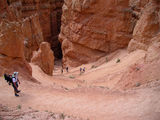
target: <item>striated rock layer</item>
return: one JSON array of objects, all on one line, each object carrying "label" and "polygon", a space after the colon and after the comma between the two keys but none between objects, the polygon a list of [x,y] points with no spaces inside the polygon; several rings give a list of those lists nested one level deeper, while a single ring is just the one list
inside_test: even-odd
[{"label": "striated rock layer", "polygon": [[59,43],[58,39],[58,35],[60,31],[61,22],[61,18],[62,10],[63,0],[35,0],[23,0],[22,3],[22,16],[25,18],[30,16],[36,13],[39,15],[40,24],[42,28],[42,32],[44,37],[44,40],[50,43],[51,45],[52,50],[55,51],[55,55],[57,58],[61,58],[62,57],[60,41]]},{"label": "striated rock layer", "polygon": [[32,62],[33,63],[39,66],[40,66],[40,67],[46,74],[51,75],[52,75],[54,66],[54,54],[51,49],[49,43],[45,42],[42,42],[40,46],[40,50],[39,48],[38,52],[35,51],[33,56],[31,60]]},{"label": "striated rock layer", "polygon": [[128,44],[130,40],[132,37],[132,32],[134,27],[134,23],[132,20],[132,15],[130,11],[129,5],[129,1],[127,0],[120,0],[122,1],[114,0],[65,0],[65,2],[63,6],[63,12],[62,21],[61,32],[59,36],[59,39],[62,43],[63,56],[63,60],[64,64],[67,64],[71,66],[77,66],[85,63],[92,62],[109,53],[121,48],[125,48]]},{"label": "striated rock layer", "polygon": [[29,63],[32,57],[33,51],[38,50],[40,45],[40,43],[44,41],[43,36],[42,30],[39,22],[39,18],[37,14],[35,15],[33,15],[24,19],[22,22],[22,30],[24,37],[25,54],[25,58]]},{"label": "striated rock layer", "polygon": [[1,69],[0,71],[1,75],[5,72],[21,71],[21,73],[25,74],[32,75],[32,70],[30,66],[25,59],[24,54],[24,36],[23,36],[21,24],[17,22],[1,22],[0,28],[0,63]]},{"label": "striated rock layer", "polygon": [[63,11],[61,31],[59,38],[60,42],[62,42],[63,57],[63,61],[65,65],[76,66],[90,62],[96,61],[96,60],[105,55],[118,49],[124,48],[128,47],[129,52],[139,49],[146,50],[156,41],[155,37],[159,34],[160,24],[160,14],[159,16],[160,8],[160,1],[158,0],[109,0],[106,1],[102,0],[65,0],[63,7]]},{"label": "striated rock layer", "polygon": [[142,5],[142,1],[136,1],[132,2],[131,0],[131,5],[134,11],[137,15],[138,17],[135,28],[134,29],[133,34],[133,38],[130,42],[128,47],[128,51],[133,51],[137,49],[147,50],[150,45],[152,45],[153,42],[160,41],[157,39],[152,39],[155,37],[159,34],[160,34],[160,1],[158,0],[151,0],[149,1],[143,1],[143,3]]},{"label": "striated rock layer", "polygon": [[2,4],[6,6],[0,6],[0,11],[1,15],[0,16],[0,69],[0,75],[1,75],[5,72],[11,73],[11,72],[15,71],[19,71],[21,75],[22,74],[25,75],[31,79],[29,80],[33,80],[33,79],[29,77],[32,75],[32,70],[26,59],[29,61],[32,55],[33,50],[37,50],[39,48],[39,44],[43,41],[43,38],[41,28],[39,23],[39,19],[37,15],[33,15],[24,19],[22,18],[21,13],[21,2],[15,2],[15,3],[8,6],[5,0],[0,0],[0,5]]}]

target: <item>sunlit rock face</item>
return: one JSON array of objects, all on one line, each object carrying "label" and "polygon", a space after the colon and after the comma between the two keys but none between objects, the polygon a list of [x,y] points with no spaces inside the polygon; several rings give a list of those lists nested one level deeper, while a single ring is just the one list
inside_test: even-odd
[{"label": "sunlit rock face", "polygon": [[39,66],[46,74],[51,75],[52,75],[54,66],[54,54],[50,47],[50,44],[46,42],[42,42],[40,46],[40,48],[37,52],[35,51],[31,60],[32,62],[33,63]]},{"label": "sunlit rock face", "polygon": [[66,0],[64,1],[63,10],[62,21],[61,32],[59,36],[59,39],[62,43],[63,59],[63,63],[72,66],[77,66],[86,63],[95,61],[108,53],[115,51],[115,50],[127,47],[128,44],[131,38],[132,38],[132,34],[134,26],[134,22],[132,20],[132,14],[129,5],[129,1],[127,0],[120,0],[122,1],[114,0]]},{"label": "sunlit rock face", "polygon": [[132,3],[131,5],[135,14],[136,17],[137,15],[137,20],[133,33],[133,38],[130,42],[128,48],[128,49],[130,52],[135,50],[138,49],[147,50],[150,45],[154,42],[158,40],[159,39],[151,39],[153,38],[160,34],[160,2],[159,0],[141,1],[143,0],[139,1],[141,0],[134,1],[132,0],[131,3]]}]

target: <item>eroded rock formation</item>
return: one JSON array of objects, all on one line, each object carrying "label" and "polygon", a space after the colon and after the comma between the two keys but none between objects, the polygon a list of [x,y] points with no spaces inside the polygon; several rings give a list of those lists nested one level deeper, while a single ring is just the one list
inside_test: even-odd
[{"label": "eroded rock formation", "polygon": [[61,32],[59,36],[59,39],[62,43],[63,56],[63,60],[64,64],[68,64],[71,66],[77,66],[85,63],[92,62],[109,53],[121,48],[123,48],[127,46],[129,42],[132,37],[132,33],[134,25],[133,26],[132,18],[129,6],[129,1],[127,0],[120,0],[122,1],[114,0],[65,0],[65,2],[63,6],[63,12],[62,21]]},{"label": "eroded rock formation", "polygon": [[31,68],[25,59],[24,54],[24,36],[23,36],[21,24],[17,22],[1,22],[0,28],[0,63],[1,69],[0,71],[1,75],[6,71],[10,72],[17,71],[21,71],[21,73],[27,74],[31,75],[32,74],[32,70]]},{"label": "eroded rock formation", "polygon": [[39,15],[40,24],[42,28],[42,32],[44,37],[44,40],[50,43],[51,45],[52,50],[55,51],[55,55],[57,58],[61,58],[62,57],[60,41],[59,43],[58,39],[58,35],[60,31],[61,22],[61,18],[62,10],[63,0],[35,0],[37,1],[31,0],[23,0],[22,3],[22,14],[24,18],[27,17],[28,17],[36,13]]},{"label": "eroded rock formation", "polygon": [[64,64],[67,64],[71,66],[77,66],[86,63],[94,61],[105,55],[118,49],[125,48],[128,46],[128,51],[130,52],[139,49],[147,50],[149,46],[154,42],[152,38],[159,34],[160,24],[159,10],[160,8],[160,0],[120,0],[122,1],[114,0],[106,0],[108,1],[100,0],[65,0],[63,7],[63,12],[62,21],[61,32],[59,36],[59,39],[62,43],[63,56],[63,60]]},{"label": "eroded rock formation", "polygon": [[33,51],[38,50],[39,48],[40,43],[44,41],[42,32],[41,27],[39,22],[39,18],[37,14],[35,15],[33,15],[24,19],[22,22],[22,30],[24,37],[25,54],[25,58],[29,63],[30,61],[31,60]]},{"label": "eroded rock formation", "polygon": [[[160,31],[160,1],[158,0],[150,0],[145,2],[142,7],[139,7],[140,4],[141,6],[141,1],[137,1],[137,3],[136,4],[132,4],[132,8],[134,5],[134,10],[137,12],[138,16],[139,19],[138,19],[135,27],[133,33],[133,38],[130,42],[128,48],[128,49],[130,52],[136,50],[136,49],[140,49],[147,50],[150,45],[154,42],[155,42],[156,39],[151,39],[157,36],[160,32],[159,29]],[[138,11],[135,10],[138,9]]]},{"label": "eroded rock formation", "polygon": [[37,15],[33,15],[25,19],[22,18],[21,13],[21,6],[22,8],[21,2],[15,2],[9,6],[7,4],[5,0],[0,0],[0,5],[4,4],[0,8],[0,13],[1,11],[0,18],[0,57],[0,63],[1,69],[0,71],[1,75],[5,72],[21,71],[21,73],[26,74],[24,75],[31,76],[32,74],[32,70],[30,66],[27,62],[26,59],[29,61],[32,55],[32,51],[38,49],[39,47],[40,42],[43,41],[42,33],[41,29]]},{"label": "eroded rock formation", "polygon": [[33,56],[31,60],[32,62],[33,63],[37,65],[47,74],[52,75],[53,70],[54,66],[54,54],[51,49],[50,46],[50,44],[46,42],[42,42],[40,46],[40,50],[39,48],[38,52],[35,51]]}]

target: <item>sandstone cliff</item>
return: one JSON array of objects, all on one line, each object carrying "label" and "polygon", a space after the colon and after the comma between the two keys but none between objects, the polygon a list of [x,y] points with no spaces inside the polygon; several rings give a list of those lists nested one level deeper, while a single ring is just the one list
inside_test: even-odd
[{"label": "sandstone cliff", "polygon": [[63,60],[64,64],[68,64],[71,66],[77,66],[85,63],[92,62],[109,53],[121,48],[125,48],[128,44],[132,36],[133,27],[134,27],[130,10],[129,5],[129,1],[127,0],[117,1],[119,0],[106,0],[108,1],[100,0],[65,0],[65,2],[63,6],[63,12],[62,21],[61,32],[59,36],[59,39],[62,43],[63,56]]},{"label": "sandstone cliff", "polygon": [[61,28],[61,32],[58,39],[62,42],[63,60],[64,64],[72,66],[77,66],[86,63],[95,61],[101,57],[118,49],[124,48],[128,48],[129,52],[139,49],[147,50],[150,45],[154,42],[153,38],[159,34],[160,23],[159,25],[160,16],[159,18],[160,0],[124,0],[120,1],[116,0],[110,0],[106,1],[102,0],[65,0],[63,7],[62,24]]},{"label": "sandstone cliff", "polygon": [[52,50],[55,51],[55,55],[57,58],[61,58],[62,55],[61,50],[61,46],[59,41],[58,40],[58,35],[60,31],[61,21],[61,19],[63,0],[57,0],[59,1],[51,0],[35,0],[37,1],[31,0],[23,0],[22,3],[22,16],[25,18],[31,16],[36,13],[37,14],[39,15],[40,24],[42,29],[43,37],[44,35],[44,40],[50,43],[51,45]]},{"label": "sandstone cliff", "polygon": [[24,54],[24,36],[23,36],[21,24],[17,22],[1,22],[0,28],[0,60],[1,72],[1,76],[5,71],[10,72],[12,72],[16,70],[17,71],[21,71],[21,73],[27,74],[31,75],[32,74],[32,70],[31,68],[25,59]]},{"label": "sandstone cliff", "polygon": [[[32,51],[37,50],[39,47],[40,42],[44,41],[43,40],[42,32],[41,29],[37,15],[33,15],[25,19],[24,20],[21,16],[21,4],[20,2],[16,2],[13,4],[9,6],[7,4],[5,0],[1,0],[0,3],[0,5],[4,4],[0,8],[1,15],[0,18],[0,56],[1,54],[0,61],[1,70],[0,73],[3,74],[6,70],[6,72],[21,71],[21,73],[28,75],[32,75],[32,70],[30,66],[27,62],[26,59],[29,61],[32,55]],[[25,44],[25,48],[24,46]]]},{"label": "sandstone cliff", "polygon": [[[130,52],[136,50],[136,49],[140,49],[147,50],[150,45],[154,42],[156,42],[156,39],[151,39],[155,37],[160,33],[159,28],[160,30],[160,13],[159,15],[160,9],[160,1],[156,0],[149,0],[151,1],[147,1],[142,4],[141,1],[137,1],[136,3],[132,3],[131,5],[133,9],[134,12],[137,13],[138,18],[136,24],[136,25],[133,32],[133,38],[130,42],[128,48],[128,49]],[[140,6],[141,4],[141,8]]]},{"label": "sandstone cliff", "polygon": [[25,54],[25,58],[29,63],[32,57],[33,51],[38,50],[39,48],[40,43],[44,41],[42,32],[41,27],[39,22],[39,18],[37,14],[35,15],[33,15],[24,19],[22,22],[22,31],[25,38],[24,38]]}]

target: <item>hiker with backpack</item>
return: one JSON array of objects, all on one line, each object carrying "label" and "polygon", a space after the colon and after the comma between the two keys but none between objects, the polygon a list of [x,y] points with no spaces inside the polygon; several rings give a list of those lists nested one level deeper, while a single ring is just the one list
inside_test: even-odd
[{"label": "hiker with backpack", "polygon": [[17,97],[20,95],[16,94],[20,92],[18,89],[18,81],[20,85],[20,81],[18,79],[18,72],[14,72],[14,74],[12,75],[6,74],[5,72],[4,77],[4,78],[9,85],[13,85],[12,86],[14,90],[15,96]]},{"label": "hiker with backpack", "polygon": [[18,97],[20,95],[16,94],[20,92],[18,89],[18,84],[20,84],[20,82],[18,78],[18,72],[14,72],[14,74],[12,76],[12,80],[13,84],[12,85],[14,89],[15,96]]}]

